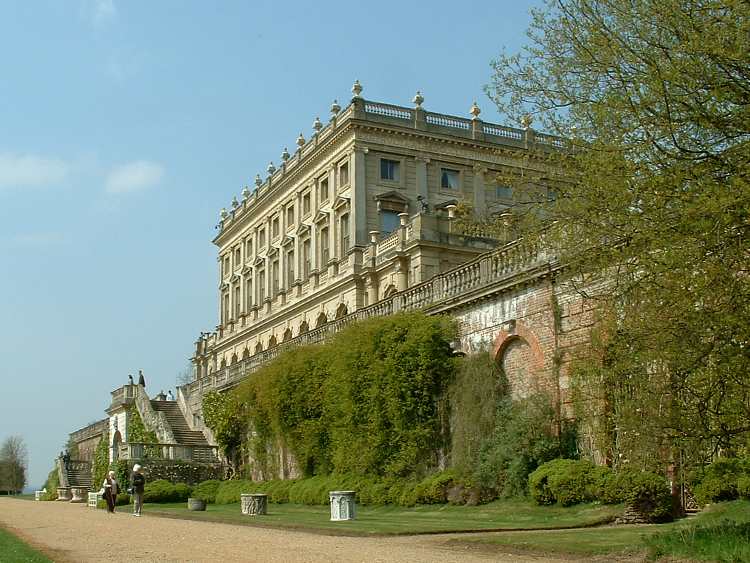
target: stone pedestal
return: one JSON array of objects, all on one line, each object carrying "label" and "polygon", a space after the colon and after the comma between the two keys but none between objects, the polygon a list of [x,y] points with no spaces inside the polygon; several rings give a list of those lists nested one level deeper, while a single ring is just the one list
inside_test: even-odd
[{"label": "stone pedestal", "polygon": [[354,520],[356,515],[355,491],[330,491],[329,494],[330,501],[331,521],[341,521]]},{"label": "stone pedestal", "polygon": [[88,488],[84,487],[71,487],[70,490],[72,497],[70,501],[72,503],[83,503],[87,502]]},{"label": "stone pedestal", "polygon": [[72,497],[71,494],[71,489],[68,487],[57,487],[57,501],[70,501]]},{"label": "stone pedestal", "polygon": [[267,514],[267,505],[268,503],[266,494],[241,494],[241,508],[243,514],[255,516],[256,515],[263,515]]},{"label": "stone pedestal", "polygon": [[188,498],[188,509],[191,511],[206,511],[206,503],[203,499],[195,498]]}]

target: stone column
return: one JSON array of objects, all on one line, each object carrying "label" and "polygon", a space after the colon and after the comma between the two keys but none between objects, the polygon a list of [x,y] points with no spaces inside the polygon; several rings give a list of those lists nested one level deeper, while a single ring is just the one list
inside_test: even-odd
[{"label": "stone column", "polygon": [[488,169],[480,165],[475,165],[473,168],[474,175],[473,180],[473,202],[474,210],[476,215],[483,216],[487,214],[486,195],[484,176]]},{"label": "stone column", "polygon": [[397,275],[397,290],[400,292],[405,290],[408,286],[408,259],[404,257],[400,257],[395,259],[394,264]]},{"label": "stone column", "polygon": [[367,192],[366,183],[366,153],[369,151],[365,148],[355,148],[352,159],[353,170],[350,175],[350,179],[353,183],[350,192],[351,198],[350,221],[350,236],[353,246],[366,246],[368,242],[366,208],[367,204],[366,199]]},{"label": "stone column", "polygon": [[424,201],[429,201],[428,196],[429,191],[428,187],[427,172],[427,165],[430,161],[430,159],[424,156],[417,156],[415,159],[416,170],[415,171],[416,187],[417,195],[421,196]]}]

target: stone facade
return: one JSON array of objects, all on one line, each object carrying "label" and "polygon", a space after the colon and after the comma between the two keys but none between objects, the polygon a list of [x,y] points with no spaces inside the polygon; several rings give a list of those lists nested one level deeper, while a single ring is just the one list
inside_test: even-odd
[{"label": "stone facade", "polygon": [[421,94],[415,97],[413,109],[368,101],[361,96],[362,87],[355,82],[352,101],[346,108],[332,105],[330,122],[325,126],[317,119],[310,140],[300,135],[293,155],[285,149],[278,167],[270,163],[266,180],[257,177],[255,190],[244,189],[240,200],[234,198],[229,211],[222,210],[217,238],[219,275],[218,291],[219,323],[215,331],[200,334],[193,359],[195,383],[182,388],[177,399],[192,428],[206,431],[201,419],[201,400],[206,381],[213,387],[233,384],[277,347],[420,285],[496,247],[500,241],[462,234],[454,227],[455,205],[464,203],[480,214],[505,211],[513,201],[512,192],[500,179],[534,169],[541,174],[544,164],[528,151],[530,145],[542,150],[553,150],[560,144],[554,137],[482,122],[477,104],[472,105],[470,119],[425,111]]},{"label": "stone facade", "polygon": [[94,456],[94,452],[98,444],[108,429],[108,419],[103,419],[69,434],[71,442],[76,444],[78,452],[77,460],[92,462]]}]

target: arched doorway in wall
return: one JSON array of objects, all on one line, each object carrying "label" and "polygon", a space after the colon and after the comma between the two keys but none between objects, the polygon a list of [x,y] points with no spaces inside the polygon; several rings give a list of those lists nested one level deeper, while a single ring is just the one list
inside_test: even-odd
[{"label": "arched doorway in wall", "polygon": [[122,438],[121,434],[118,429],[114,434],[112,444],[112,462],[119,460],[119,447],[122,442]]},{"label": "arched doorway in wall", "polygon": [[524,398],[542,391],[554,391],[554,389],[546,388],[543,375],[544,363],[544,356],[535,334],[520,323],[514,323],[510,331],[502,331],[495,340],[494,350],[496,362],[507,380],[512,397],[516,399]]}]

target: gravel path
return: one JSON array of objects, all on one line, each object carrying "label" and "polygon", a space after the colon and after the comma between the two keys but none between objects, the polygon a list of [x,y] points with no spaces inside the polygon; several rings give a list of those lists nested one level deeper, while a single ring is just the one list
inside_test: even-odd
[{"label": "gravel path", "polygon": [[80,505],[57,502],[40,502],[6,498],[0,500],[0,525],[15,533],[59,563],[114,562],[258,562],[281,563],[311,562],[422,563],[453,562],[459,563],[514,562],[520,563],[550,561],[548,558],[477,550],[447,545],[450,535],[368,538],[343,537],[216,523],[149,517],[145,508],[143,518],[136,518],[125,511],[112,515]]}]

